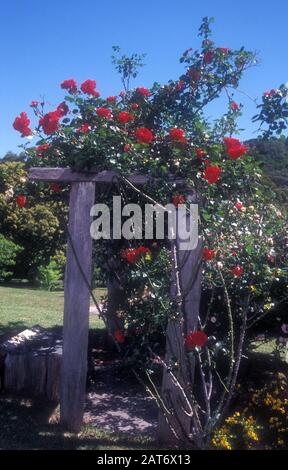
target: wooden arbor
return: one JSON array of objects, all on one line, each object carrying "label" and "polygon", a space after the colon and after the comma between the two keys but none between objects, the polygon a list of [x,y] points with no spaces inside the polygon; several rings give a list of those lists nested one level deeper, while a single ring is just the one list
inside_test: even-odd
[{"label": "wooden arbor", "polygon": [[[87,368],[90,292],[86,279],[90,284],[92,265],[92,239],[90,235],[90,227],[91,223],[90,210],[95,201],[95,191],[97,183],[113,183],[118,176],[114,171],[104,171],[100,173],[75,172],[68,168],[31,168],[29,172],[29,179],[33,181],[56,182],[63,182],[71,184],[69,208],[69,235],[67,249],[67,257],[64,292],[63,354],[61,372],[60,411],[61,423],[71,431],[79,431],[82,423],[84,410]],[[188,314],[186,323],[189,331],[195,329],[198,319],[200,292],[200,277],[198,269],[194,277],[193,286],[186,292],[183,308]],[[183,286],[187,291],[188,284],[191,280],[191,271],[195,270],[200,248],[199,243],[197,247],[189,252],[182,252],[179,266],[174,266],[174,277],[178,286]],[[167,333],[170,338],[166,353],[166,361],[175,356],[180,362],[184,354],[180,347],[175,349],[170,345],[175,342],[175,335],[180,335],[180,342],[185,331],[177,330],[170,323]],[[176,405],[178,398],[166,371],[164,371],[162,396],[167,397],[168,406]],[[127,179],[135,186],[141,186],[152,179],[143,175],[134,175]],[[165,419],[160,417],[160,437],[165,440],[170,434],[170,427]],[[174,250],[181,241],[178,235],[174,244]],[[177,289],[171,293],[177,297]],[[190,424],[186,423],[188,433]]]}]

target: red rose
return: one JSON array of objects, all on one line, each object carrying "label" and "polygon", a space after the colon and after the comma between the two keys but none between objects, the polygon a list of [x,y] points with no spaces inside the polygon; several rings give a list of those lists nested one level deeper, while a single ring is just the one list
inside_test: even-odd
[{"label": "red rose", "polygon": [[172,197],[172,202],[176,208],[177,207],[179,206],[177,205],[185,204],[186,199],[184,195],[178,194],[177,194]]},{"label": "red rose", "polygon": [[105,107],[101,108],[97,108],[96,111],[96,112],[98,116],[106,119],[110,119],[112,118],[112,114],[110,110],[108,108],[104,108]]},{"label": "red rose", "polygon": [[230,49],[225,47],[220,47],[216,49],[224,55],[228,55],[230,53]]},{"label": "red rose", "polygon": [[137,89],[136,87],[136,92],[137,92],[143,96],[147,96],[147,97],[151,95],[150,91],[147,88],[143,87],[138,87]]},{"label": "red rose", "polygon": [[226,147],[227,154],[231,157],[230,158],[234,160],[240,157],[245,154],[248,150],[246,146],[241,143],[238,139],[229,137],[225,137],[227,138],[224,138],[224,144]]},{"label": "red rose", "polygon": [[177,141],[186,142],[186,138],[184,134],[184,130],[176,128],[172,129],[171,129],[169,133],[171,138],[175,141]]},{"label": "red rose", "polygon": [[183,80],[179,80],[175,87],[175,91],[177,92],[181,91],[184,87],[185,85],[185,81]]},{"label": "red rose", "polygon": [[239,109],[239,105],[234,101],[231,101],[230,106],[230,107],[233,111],[237,111]]},{"label": "red rose", "polygon": [[203,251],[202,255],[204,260],[207,261],[211,261],[215,256],[215,251],[211,249],[205,247],[203,250]]},{"label": "red rose", "polygon": [[80,89],[81,87],[82,92],[88,94],[88,95],[99,96],[99,94],[100,93],[96,92],[96,82],[97,81],[88,79],[82,83]]},{"label": "red rose", "polygon": [[57,111],[50,112],[44,115],[39,121],[39,125],[43,127],[43,130],[46,135],[52,134],[56,132],[58,130],[59,126],[59,120],[61,117],[61,113],[59,110],[55,110]]},{"label": "red rose", "polygon": [[71,93],[73,94],[77,92],[77,84],[75,80],[73,79],[66,79],[68,80],[64,80],[61,84],[61,87],[62,89],[66,89]]},{"label": "red rose", "polygon": [[134,118],[134,116],[128,112],[124,111],[123,111],[118,114],[118,119],[120,123],[125,124],[133,120]]},{"label": "red rose", "polygon": [[203,57],[203,62],[206,64],[208,64],[212,62],[214,55],[214,51],[209,49],[210,50],[205,51]]},{"label": "red rose", "polygon": [[56,193],[61,192],[61,188],[62,189],[60,184],[58,183],[50,183],[50,185],[49,185],[51,190]]},{"label": "red rose", "polygon": [[69,108],[65,102],[64,101],[58,105],[57,110],[61,115],[61,117],[67,115],[68,111],[69,113]]},{"label": "red rose", "polygon": [[139,259],[147,254],[151,253],[151,251],[148,247],[140,246],[140,247],[133,249],[128,249],[124,250],[121,252],[121,256],[122,258],[127,260],[128,263],[132,264],[136,263]]},{"label": "red rose", "polygon": [[244,270],[244,268],[242,266],[238,265],[236,266],[232,269],[232,273],[235,277],[239,277],[243,274]]},{"label": "red rose", "polygon": [[115,102],[117,98],[117,96],[108,96],[107,99],[108,102]]},{"label": "red rose", "polygon": [[140,106],[136,103],[132,103],[131,105],[131,109],[133,110],[137,110],[139,107]]},{"label": "red rose", "polygon": [[221,168],[217,167],[219,166],[212,166],[214,165],[206,167],[206,168],[204,172],[204,177],[210,185],[211,184],[215,183],[219,180],[221,172]]},{"label": "red rose", "polygon": [[125,342],[125,337],[124,333],[120,330],[115,330],[114,335],[115,340],[119,343],[121,343],[121,344]]},{"label": "red rose", "polygon": [[21,111],[20,116],[16,117],[13,124],[13,128],[18,131],[22,134],[22,137],[31,135],[32,133],[31,129],[29,127],[30,123],[30,119],[28,117],[26,112],[22,112]]},{"label": "red rose", "polygon": [[39,101],[33,100],[32,102],[31,100],[30,107],[36,107],[40,104]]},{"label": "red rose", "polygon": [[77,130],[76,128],[76,132],[79,133],[88,133],[91,129],[90,125],[87,123],[83,123]]},{"label": "red rose", "polygon": [[49,144],[43,144],[38,146],[37,145],[36,150],[35,148],[38,157],[43,157],[44,153],[50,146]]},{"label": "red rose", "polygon": [[243,203],[241,201],[237,201],[234,205],[235,208],[238,209],[242,209],[243,207]]},{"label": "red rose", "polygon": [[200,158],[204,157],[206,155],[205,151],[201,148],[196,148],[195,152],[196,152],[197,157]]},{"label": "red rose", "polygon": [[190,70],[189,68],[188,74],[190,78],[194,81],[198,81],[200,79],[201,75],[201,70],[199,69],[191,68]]},{"label": "red rose", "polygon": [[154,140],[154,136],[152,132],[148,129],[144,127],[137,129],[135,134],[137,139],[137,143],[143,144],[149,144]]},{"label": "red rose", "polygon": [[125,144],[123,149],[125,153],[126,151],[126,153],[129,152],[131,149],[131,144]]},{"label": "red rose", "polygon": [[22,208],[26,206],[27,202],[27,197],[24,195],[18,195],[16,198],[16,202],[18,206]]},{"label": "red rose", "polygon": [[202,347],[207,343],[208,339],[207,335],[202,331],[194,331],[196,332],[191,332],[186,336],[185,341],[185,345],[188,350],[191,350],[198,346],[198,347]]}]

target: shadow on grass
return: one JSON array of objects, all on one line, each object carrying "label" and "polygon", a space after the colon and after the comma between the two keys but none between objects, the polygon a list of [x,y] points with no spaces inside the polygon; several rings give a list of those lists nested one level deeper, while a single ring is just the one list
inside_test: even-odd
[{"label": "shadow on grass", "polygon": [[91,426],[83,426],[80,433],[76,434],[66,432],[60,424],[51,423],[51,415],[55,414],[56,405],[38,400],[33,400],[30,398],[21,398],[13,397],[3,394],[0,397],[0,450],[31,449],[127,449],[144,449],[153,448],[153,442],[151,438],[145,437],[126,436],[119,434],[103,432]]}]

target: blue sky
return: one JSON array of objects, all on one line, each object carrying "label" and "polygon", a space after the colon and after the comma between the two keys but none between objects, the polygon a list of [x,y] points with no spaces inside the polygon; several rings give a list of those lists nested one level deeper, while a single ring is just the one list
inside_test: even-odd
[{"label": "blue sky", "polygon": [[[23,140],[11,126],[16,115],[25,110],[32,116],[28,103],[44,95],[51,105],[51,109],[62,100],[63,94],[59,85],[62,80],[73,77],[80,82],[88,78],[96,79],[98,89],[103,97],[121,91],[121,85],[110,59],[112,45],[119,45],[125,53],[147,52],[146,63],[134,85],[150,86],[154,80],[164,84],[169,78],[177,78],[182,69],[178,59],[181,53],[189,47],[198,48],[197,30],[203,16],[214,16],[214,39],[218,46],[238,48],[244,45],[247,49],[259,51],[262,64],[248,71],[240,89],[253,96],[260,96],[263,91],[288,81],[287,41],[288,0],[275,0],[269,4],[259,0],[234,2],[226,0],[206,0],[201,2],[193,0],[144,0],[140,1],[92,0],[2,0],[0,15],[1,84],[0,91],[0,157],[9,150],[18,151],[17,147]],[[235,100],[245,105],[245,117],[241,121],[241,126],[245,128],[242,138],[252,137],[254,129],[249,120],[255,110],[251,102],[243,95],[236,95]],[[220,112],[221,103],[214,110]]]}]

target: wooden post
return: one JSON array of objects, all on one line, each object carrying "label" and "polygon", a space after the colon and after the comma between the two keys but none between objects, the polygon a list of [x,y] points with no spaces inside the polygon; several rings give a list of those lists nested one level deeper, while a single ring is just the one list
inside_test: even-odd
[{"label": "wooden post", "polygon": [[73,182],[70,194],[69,221],[69,233],[72,240],[68,239],[67,254],[67,260],[65,278],[64,305],[63,346],[63,354],[61,375],[60,410],[61,423],[71,431],[79,431],[82,423],[84,410],[87,368],[87,358],[89,318],[90,293],[83,277],[83,273],[90,284],[91,277],[92,251],[92,239],[90,235],[90,210],[94,203],[95,191],[95,182]]},{"label": "wooden post", "polygon": [[[176,239],[172,246],[172,264],[173,262],[171,296],[177,300],[177,281],[181,289],[185,294],[183,303],[179,314],[169,320],[167,329],[165,363],[170,366],[173,373],[177,378],[184,392],[189,397],[194,381],[194,361],[188,360],[184,344],[184,336],[197,328],[200,303],[201,289],[201,268],[202,244],[199,239],[196,247],[189,251],[183,250],[179,250],[180,245],[183,241],[179,233],[179,225],[177,225]],[[171,424],[176,432],[179,439],[183,441],[188,441],[187,437],[191,434],[193,426],[192,419],[188,415],[189,411],[186,400],[183,395],[172,380],[169,370],[163,369],[162,390],[161,396],[168,410],[170,410],[174,413],[169,424],[163,413],[159,412],[158,438],[160,442],[169,443],[173,443],[177,442],[177,438],[171,430]],[[179,224],[189,227],[190,221],[189,214],[186,219],[179,220]],[[190,195],[191,202],[196,202],[196,193]],[[178,252],[177,260],[174,258],[175,254],[175,248]]]}]

